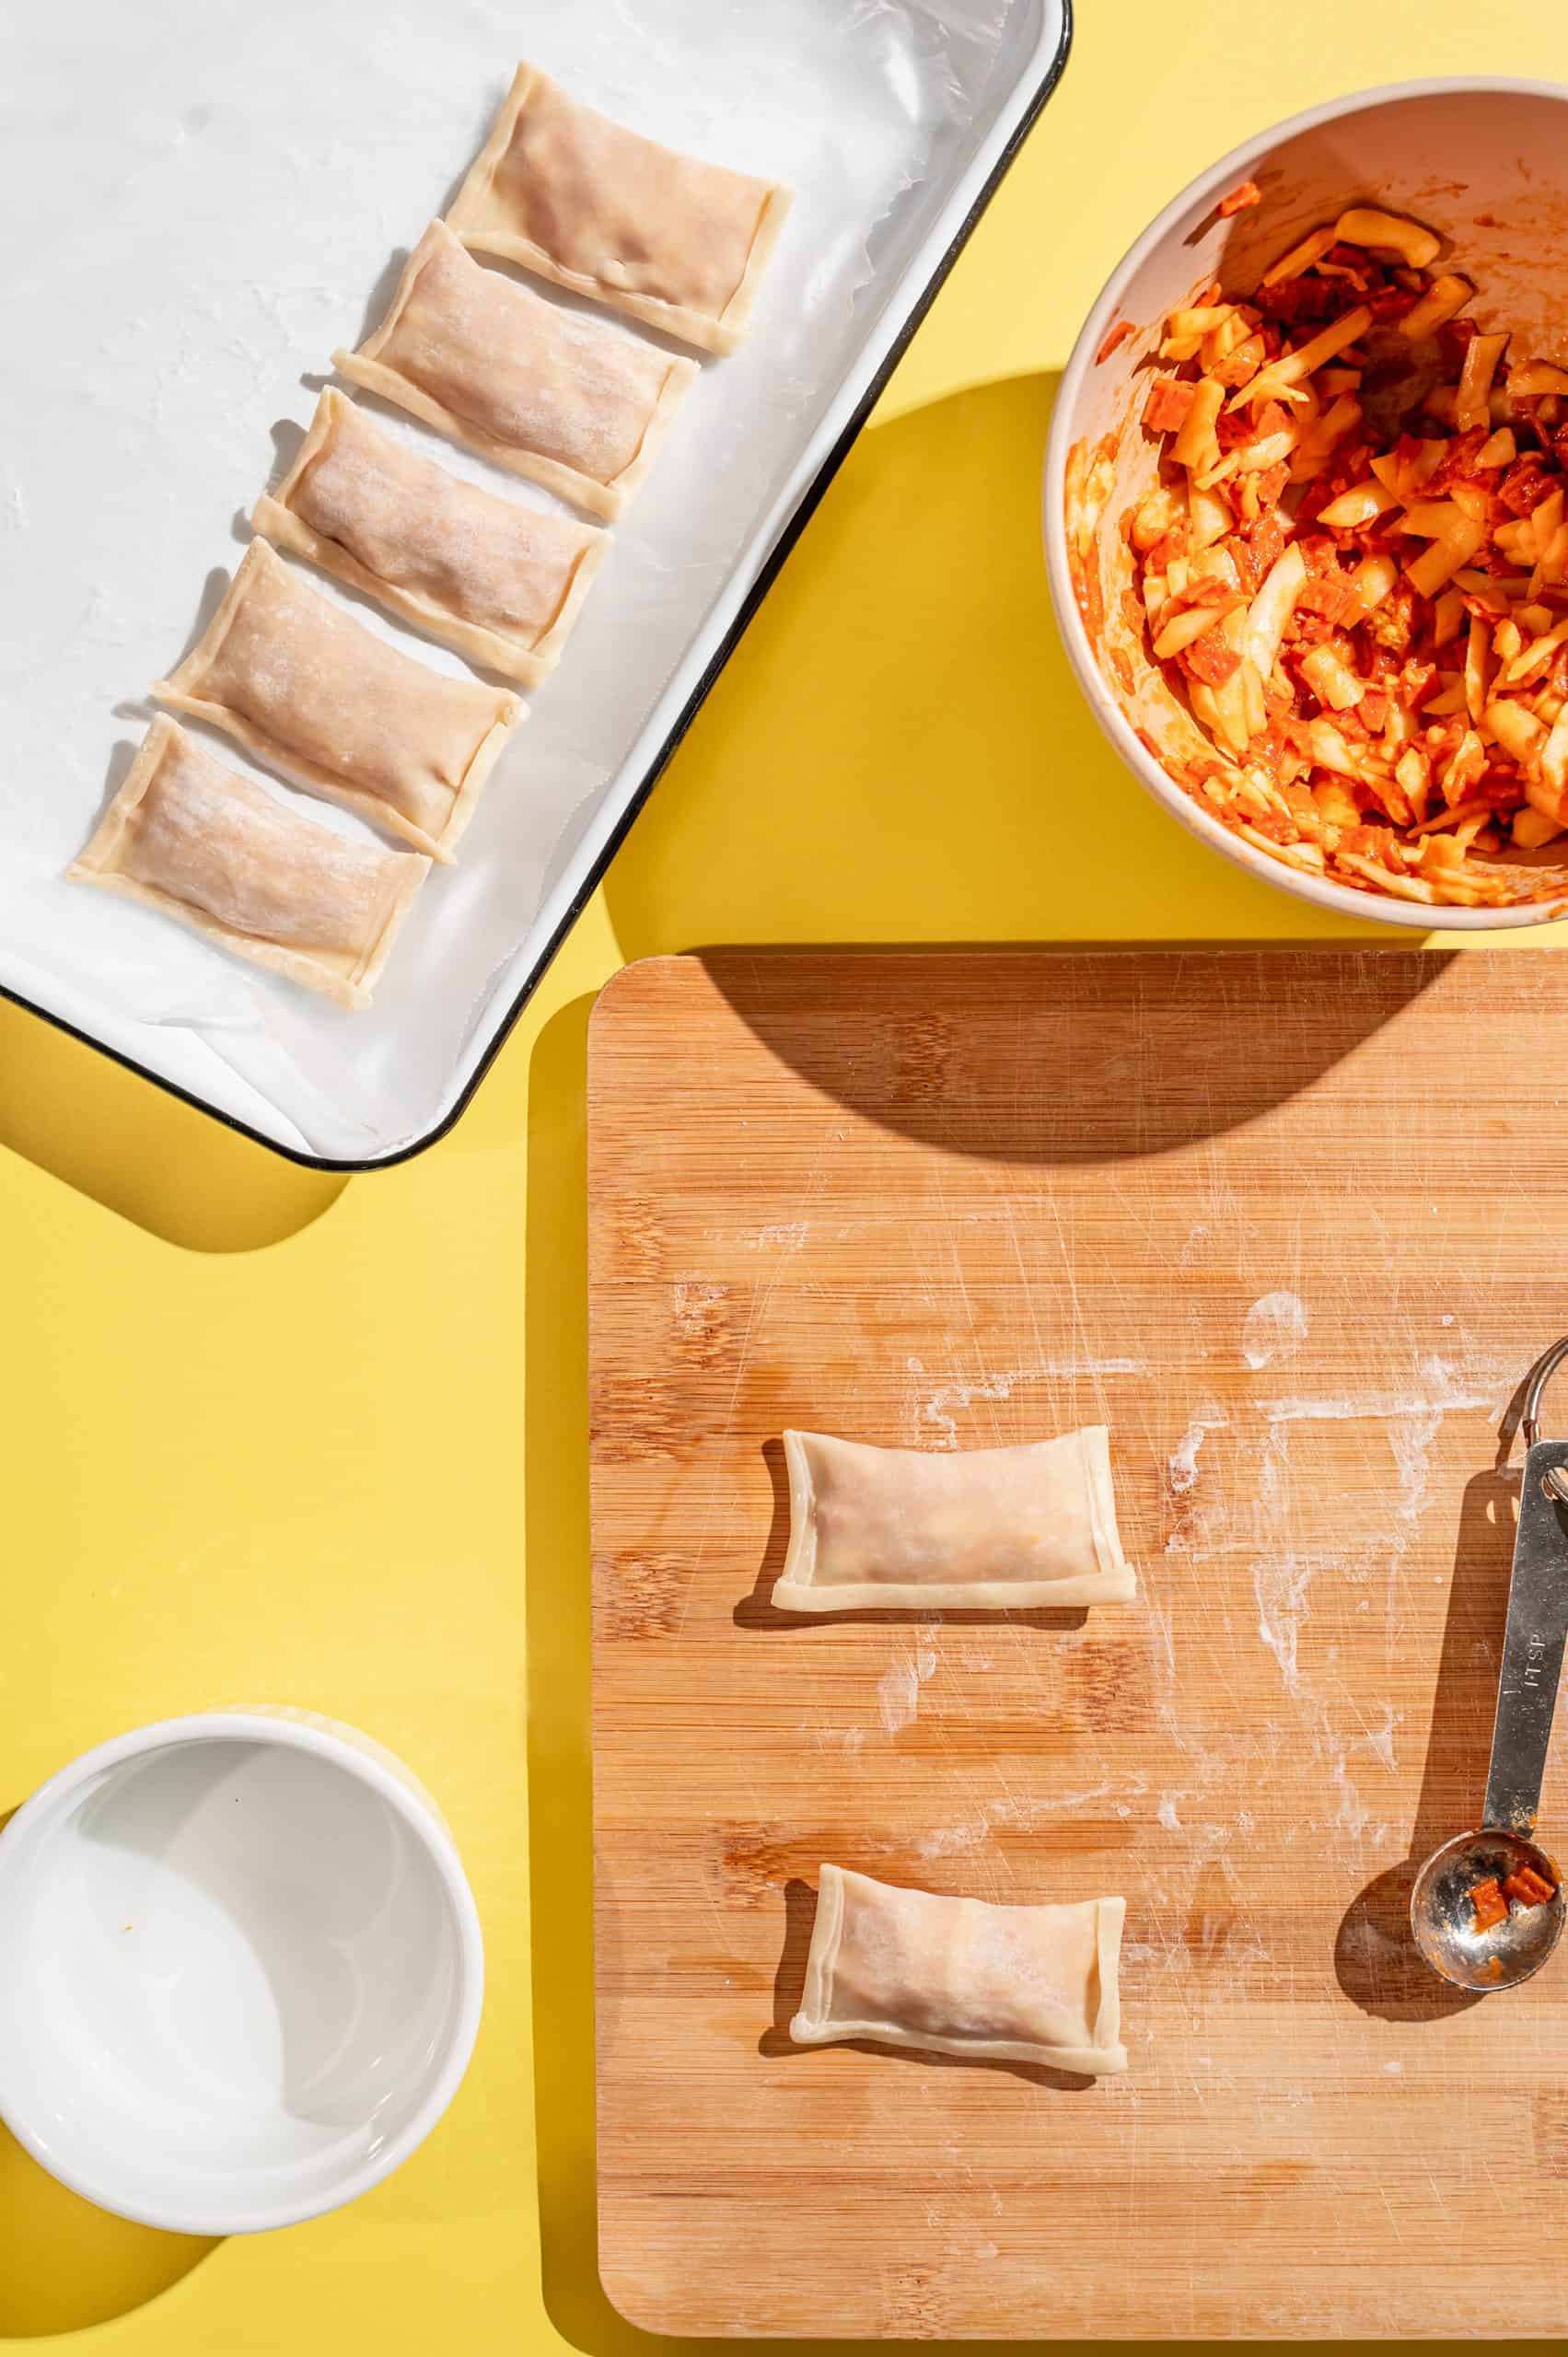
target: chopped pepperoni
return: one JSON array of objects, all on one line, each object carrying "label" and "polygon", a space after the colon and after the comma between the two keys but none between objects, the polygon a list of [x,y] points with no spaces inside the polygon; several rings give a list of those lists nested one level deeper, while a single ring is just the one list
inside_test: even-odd
[{"label": "chopped pepperoni", "polygon": [[1297,276],[1278,281],[1272,286],[1260,287],[1253,301],[1265,318],[1292,324],[1310,323],[1323,320],[1342,306],[1339,293],[1334,282],[1315,276]]},{"label": "chopped pepperoni", "polygon": [[1283,552],[1288,537],[1287,527],[1276,509],[1260,517],[1250,531],[1248,542],[1248,551],[1258,575],[1254,586],[1259,586]]},{"label": "chopped pepperoni", "polygon": [[1228,218],[1260,203],[1261,200],[1261,192],[1255,181],[1249,179],[1240,183],[1219,201],[1216,210],[1220,217]]},{"label": "chopped pepperoni", "polygon": [[1558,479],[1545,473],[1543,460],[1534,452],[1519,459],[1509,468],[1498,488],[1497,496],[1515,516],[1526,516],[1544,500],[1557,485]]},{"label": "chopped pepperoni", "polygon": [[1548,1902],[1555,1894],[1555,1887],[1527,1864],[1504,1879],[1502,1887],[1506,1897],[1527,1908],[1532,1908]]},{"label": "chopped pepperoni", "polygon": [[1515,404],[1516,413],[1514,425],[1516,441],[1527,431],[1544,448],[1551,444],[1555,428],[1544,424],[1541,413],[1541,397],[1519,397]]},{"label": "chopped pepperoni", "polygon": [[1307,523],[1315,521],[1321,509],[1350,484],[1340,484],[1333,476],[1324,473],[1306,484],[1297,506],[1297,522]]},{"label": "chopped pepperoni", "polygon": [[1476,458],[1491,432],[1490,426],[1477,426],[1452,437],[1437,466],[1422,488],[1423,496],[1436,496],[1472,475]]},{"label": "chopped pepperoni", "polygon": [[1215,435],[1222,452],[1226,452],[1249,443],[1254,438],[1257,430],[1254,421],[1247,410],[1231,411],[1227,409],[1221,412],[1215,422]]},{"label": "chopped pepperoni", "polygon": [[1381,281],[1365,253],[1360,250],[1342,244],[1330,248],[1322,260],[1339,277],[1342,284],[1348,284],[1363,294]]},{"label": "chopped pepperoni", "polygon": [[1309,612],[1323,617],[1331,626],[1352,627],[1361,615],[1361,598],[1352,584],[1341,575],[1326,574],[1312,576],[1305,585],[1297,599],[1296,613]]},{"label": "chopped pepperoni", "polygon": [[1203,575],[1189,582],[1182,595],[1183,602],[1191,607],[1219,606],[1229,607],[1242,602],[1238,592],[1224,580],[1214,575]]},{"label": "chopped pepperoni", "polygon": [[1149,552],[1146,561],[1148,567],[1156,572],[1166,572],[1174,559],[1186,552],[1189,537],[1188,526],[1181,524],[1161,537]]},{"label": "chopped pepperoni", "polygon": [[1440,353],[1449,365],[1457,368],[1462,364],[1469,343],[1479,331],[1475,319],[1469,317],[1458,317],[1444,322],[1436,331],[1436,340]]},{"label": "chopped pepperoni", "polygon": [[1413,291],[1399,287],[1389,287],[1370,296],[1369,304],[1375,321],[1385,322],[1399,319],[1412,309],[1419,297]]},{"label": "chopped pepperoni", "polygon": [[1173,377],[1156,377],[1150,389],[1144,412],[1144,426],[1155,433],[1177,432],[1182,426],[1192,405],[1197,386]]},{"label": "chopped pepperoni", "polygon": [[1470,1890],[1475,1931],[1483,1932],[1506,1920],[1507,1904],[1496,1877],[1491,1876],[1476,1883]]},{"label": "chopped pepperoni", "polygon": [[1211,629],[1182,651],[1180,659],[1192,676],[1213,687],[1223,686],[1239,669],[1240,656],[1237,650],[1229,645],[1219,630]]},{"label": "chopped pepperoni", "polygon": [[1336,573],[1338,566],[1338,553],[1336,544],[1326,532],[1298,534],[1297,542],[1309,572],[1327,575]]}]

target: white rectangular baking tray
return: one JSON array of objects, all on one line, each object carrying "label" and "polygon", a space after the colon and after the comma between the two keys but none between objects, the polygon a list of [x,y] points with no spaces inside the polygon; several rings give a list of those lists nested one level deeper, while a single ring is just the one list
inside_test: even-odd
[{"label": "white rectangular baking tray", "polygon": [[[1066,60],[1068,0],[549,0],[523,14],[485,0],[434,10],[422,0],[91,0],[84,11],[34,11],[11,44],[0,102],[0,208],[13,227],[0,268],[8,350],[0,378],[0,681],[7,756],[0,784],[0,990],[263,1143],[323,1167],[371,1167],[419,1151],[456,1120],[724,663]],[[431,877],[368,1014],[349,1016],[238,965],[160,917],[64,881],[62,872],[122,776],[151,713],[144,683],[169,670],[213,610],[247,537],[244,512],[293,456],[336,344],[355,343],[379,315],[406,250],[452,195],[523,52],[594,104],[667,142],[789,182],[796,203],[740,354],[707,364],[609,555],[561,665],[494,775],[456,869]],[[480,481],[485,467],[376,403],[381,422]],[[461,671],[459,659],[358,606],[359,619],[439,668]],[[311,813],[355,832],[355,822],[312,801]],[[505,477],[507,495],[548,501]]]}]

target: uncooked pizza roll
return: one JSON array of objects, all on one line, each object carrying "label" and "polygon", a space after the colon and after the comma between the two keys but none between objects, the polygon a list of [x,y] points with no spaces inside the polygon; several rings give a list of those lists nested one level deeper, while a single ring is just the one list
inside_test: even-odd
[{"label": "uncooked pizza roll", "polygon": [[357,353],[335,352],[334,364],[346,377],[472,447],[487,458],[607,519],[617,517],[644,479],[697,366],[550,301],[475,261],[442,222],[435,222],[412,253],[387,316]]},{"label": "uncooked pizza roll", "polygon": [[321,596],[259,539],[250,545],[214,620],[197,646],[168,679],[153,682],[152,692],[165,702],[208,721],[322,795],[354,809],[443,863],[468,824],[489,772],[526,706],[511,693],[439,674],[397,650]]},{"label": "uncooked pizza roll", "polygon": [[297,811],[214,759],[172,720],[156,717],[127,778],[68,875],[135,900],[177,919],[230,953],[356,1010],[366,1006],[402,921],[430,866],[429,859],[343,837]]},{"label": "uncooked pizza roll", "polygon": [[1009,1906],[888,1886],[855,1872],[824,1863],[801,2005],[789,2028],[796,2044],[813,2045],[860,2039],[982,2060],[1034,2062],[1074,2073],[1109,2075],[1126,2071],[1128,2055],[1121,2040],[1118,1967],[1126,1901],[1118,1896],[1063,1905]]},{"label": "uncooked pizza roll", "polygon": [[786,1559],[772,1599],[781,1609],[819,1613],[871,1608],[1005,1609],[1131,1600],[1135,1579],[1122,1554],[1115,1516],[1107,1429],[1095,1426],[1045,1441],[960,1453],[886,1448],[793,1430],[784,1433],[792,1526]]},{"label": "uncooked pizza roll", "polygon": [[608,536],[571,518],[528,507],[468,482],[394,439],[331,387],[322,393],[308,435],[277,493],[260,498],[252,518],[255,529],[483,666],[533,687],[553,668],[604,552]]},{"label": "uncooked pizza roll", "polygon": [[490,135],[447,217],[468,246],[503,257],[711,353],[732,352],[746,330],[760,279],[784,226],[791,193],[780,186],[672,151],[618,124],[577,101],[537,68],[523,63]]}]

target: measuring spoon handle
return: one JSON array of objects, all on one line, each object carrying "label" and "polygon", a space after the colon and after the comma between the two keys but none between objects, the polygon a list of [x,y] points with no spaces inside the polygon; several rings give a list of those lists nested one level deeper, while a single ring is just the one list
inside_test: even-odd
[{"label": "measuring spoon handle", "polygon": [[[1483,1825],[1529,1838],[1536,1823],[1568,1629],[1568,1441],[1550,1440],[1532,1444],[1525,1458]],[[1545,1486],[1548,1474],[1561,1477],[1565,1493],[1561,1499]]]}]

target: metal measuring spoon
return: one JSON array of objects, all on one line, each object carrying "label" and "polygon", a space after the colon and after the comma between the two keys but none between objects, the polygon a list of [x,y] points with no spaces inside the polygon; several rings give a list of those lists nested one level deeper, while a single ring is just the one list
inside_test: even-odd
[{"label": "metal measuring spoon", "polygon": [[[1568,1441],[1540,1440],[1538,1417],[1544,1386],[1568,1354],[1568,1337],[1542,1355],[1528,1377],[1521,1422],[1526,1449],[1494,1730],[1481,1828],[1447,1841],[1426,1861],[1413,1883],[1410,1911],[1414,1942],[1426,1963],[1446,1980],[1479,1994],[1517,1985],[1541,1968],[1564,1929],[1565,1907],[1559,1869],[1533,1838],[1568,1627]],[[1477,1883],[1493,1875],[1499,1884],[1526,1867],[1552,1885],[1552,1898],[1533,1907],[1511,1905],[1504,1919],[1484,1931],[1476,1928],[1472,1894]]]}]

